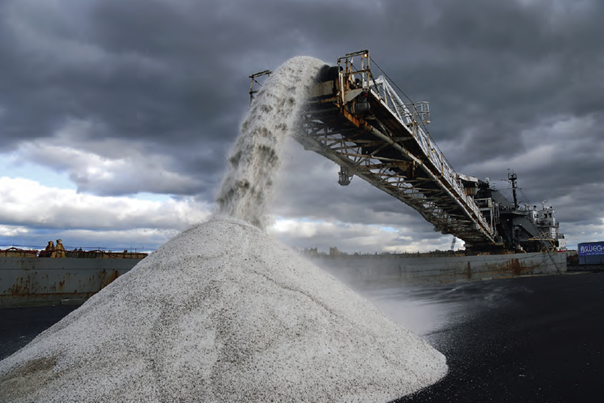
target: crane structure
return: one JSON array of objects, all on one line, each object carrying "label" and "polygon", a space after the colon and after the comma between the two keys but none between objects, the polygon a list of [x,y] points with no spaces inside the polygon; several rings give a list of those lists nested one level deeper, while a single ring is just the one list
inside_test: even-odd
[{"label": "crane structure", "polygon": [[306,149],[311,150],[333,161],[340,166],[339,181],[341,185],[349,184],[352,176],[357,176],[415,209],[440,232],[453,235],[465,241],[466,247],[482,249],[501,243],[495,228],[493,207],[474,199],[479,179],[456,173],[424,128],[430,118],[428,102],[405,104],[383,75],[374,79],[370,66],[369,51],[363,50],[339,58],[336,66],[323,68],[316,79],[300,122],[302,129],[295,139]]},{"label": "crane structure", "polygon": [[[404,102],[384,74],[375,78],[370,67],[370,59],[367,49],[339,57],[336,66],[323,65],[311,87],[295,138],[305,149],[313,151],[331,160],[340,166],[338,181],[344,187],[356,176],[403,202],[414,209],[443,234],[450,234],[464,241],[466,252],[534,251],[557,248],[563,235],[558,234],[558,224],[553,215],[553,208],[549,207],[547,211],[519,207],[515,191],[516,174],[510,176],[514,189],[514,204],[510,202],[486,180],[458,173],[454,170],[427,131],[425,126],[431,121],[428,102]],[[255,93],[253,86],[258,76],[272,74],[267,70],[251,76],[250,101]],[[544,225],[540,217],[548,214],[549,220]],[[549,234],[547,240],[542,233]]]}]

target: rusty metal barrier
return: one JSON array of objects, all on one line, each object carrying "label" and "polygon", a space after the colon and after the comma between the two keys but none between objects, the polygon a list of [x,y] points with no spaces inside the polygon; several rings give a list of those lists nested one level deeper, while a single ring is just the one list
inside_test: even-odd
[{"label": "rusty metal barrier", "polygon": [[107,258],[97,259],[61,258],[57,259],[33,257],[0,257],[0,308],[4,307],[38,305],[57,305],[68,300],[78,300],[82,302],[133,268],[142,259],[126,258]]}]

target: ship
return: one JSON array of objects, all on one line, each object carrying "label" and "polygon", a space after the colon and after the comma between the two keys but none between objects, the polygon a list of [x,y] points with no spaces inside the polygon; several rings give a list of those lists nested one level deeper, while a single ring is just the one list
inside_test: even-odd
[{"label": "ship", "polygon": [[479,181],[478,189],[475,200],[481,210],[485,213],[485,218],[492,221],[500,238],[499,242],[504,245],[505,249],[517,252],[528,252],[551,251],[566,252],[567,242],[564,234],[559,232],[559,223],[556,218],[554,206],[547,206],[545,201],[540,202],[540,207],[526,203],[520,206],[517,196],[517,174],[513,172],[508,172],[508,180],[511,184],[512,194],[512,200],[507,199],[500,191],[490,184],[489,180]]}]

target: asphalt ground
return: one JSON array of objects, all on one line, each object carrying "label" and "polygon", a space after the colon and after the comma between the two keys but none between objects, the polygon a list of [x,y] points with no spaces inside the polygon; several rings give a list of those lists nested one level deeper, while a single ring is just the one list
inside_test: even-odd
[{"label": "asphalt ground", "polygon": [[79,307],[72,305],[59,305],[57,306],[48,306],[13,308],[4,308],[0,309],[0,361],[26,345],[31,341],[40,333],[53,325]]},{"label": "asphalt ground", "polygon": [[419,392],[396,401],[397,403],[410,402],[601,402],[604,377],[604,274],[578,274],[509,279],[413,290],[405,296],[421,298],[441,316],[434,321],[435,326],[420,334],[448,358],[449,374],[439,382]]},{"label": "asphalt ground", "polygon": [[[448,358],[449,372],[441,381],[421,391],[397,400],[396,403],[419,402],[601,402],[604,375],[604,274],[590,273],[569,275],[532,277],[407,288],[399,284],[360,285],[355,288],[396,321],[425,339]],[[27,344],[41,332],[72,312],[77,306],[44,307],[0,309],[0,360]]]}]

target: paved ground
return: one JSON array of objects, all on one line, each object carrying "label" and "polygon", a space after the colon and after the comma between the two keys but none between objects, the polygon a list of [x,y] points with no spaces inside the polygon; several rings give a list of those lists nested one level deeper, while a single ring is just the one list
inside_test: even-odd
[{"label": "paved ground", "polygon": [[0,309],[0,360],[6,357],[26,345],[40,333],[53,325],[79,306],[51,306],[19,308],[4,308]]},{"label": "paved ground", "polygon": [[[455,284],[442,286],[406,288],[396,284],[366,285],[357,288],[395,320],[423,337],[448,357],[450,373],[439,383],[396,402],[599,402],[604,374],[604,274],[578,274],[573,275],[536,277]],[[26,344],[42,331],[78,307],[70,306],[0,309],[0,360]]]},{"label": "paved ground", "polygon": [[433,345],[447,356],[451,371],[442,381],[414,395],[401,399],[396,402],[601,402],[604,377],[604,274],[579,274],[489,281],[415,291],[417,296],[422,297],[448,312],[446,319],[423,335]]}]

